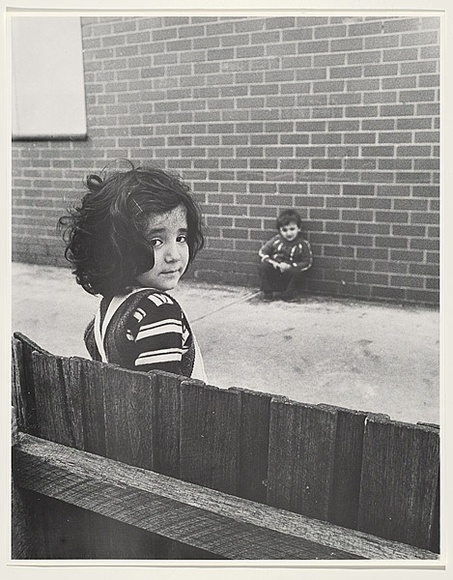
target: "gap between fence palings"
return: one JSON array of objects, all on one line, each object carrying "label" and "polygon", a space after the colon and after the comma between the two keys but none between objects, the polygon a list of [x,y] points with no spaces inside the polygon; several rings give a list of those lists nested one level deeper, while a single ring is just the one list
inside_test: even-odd
[{"label": "gap between fence palings", "polygon": [[383,539],[233,496],[82,451],[28,435],[19,432],[14,449],[14,463],[15,483],[18,486],[179,541],[230,559],[249,559],[324,560],[331,559],[438,560],[438,554]]}]

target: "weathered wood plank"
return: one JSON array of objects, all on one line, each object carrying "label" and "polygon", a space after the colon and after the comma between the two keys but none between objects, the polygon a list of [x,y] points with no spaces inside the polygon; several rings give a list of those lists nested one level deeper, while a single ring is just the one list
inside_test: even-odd
[{"label": "weathered wood plank", "polygon": [[328,521],[349,528],[356,528],[358,515],[363,443],[363,435],[366,413],[346,409],[338,407],[324,406],[322,407],[336,410],[337,416],[334,462],[332,478],[332,494],[329,502]]},{"label": "weathered wood plank", "polygon": [[237,496],[259,502],[265,502],[267,495],[267,483],[269,440],[270,403],[272,395],[265,393],[242,389],[231,388],[231,390],[238,392],[241,399],[239,450],[239,466]]},{"label": "weathered wood plank", "polygon": [[33,380],[35,390],[36,406],[38,425],[38,436],[63,444],[83,449],[83,435],[81,411],[80,388],[75,382],[66,383],[62,370],[62,359],[55,356],[32,352]]},{"label": "weathered wood plank", "polygon": [[50,354],[23,334],[17,332],[13,334],[12,345],[12,387],[13,405],[16,410],[16,418],[19,429],[28,433],[37,434],[37,420],[36,413],[35,392],[33,380],[32,359],[32,353],[37,352],[48,355]]},{"label": "weathered wood plank", "polygon": [[[79,449],[84,449],[84,433],[82,415],[82,394],[79,382],[71,379],[68,370],[68,360],[46,353],[33,351],[31,355],[32,377],[35,393],[37,424],[37,433],[40,437]],[[40,522],[40,530],[43,536],[46,556],[53,559],[61,559],[65,553],[69,559],[82,552],[90,554],[94,546],[86,530],[90,528],[88,524],[94,517],[90,514],[84,514],[76,507],[62,503],[55,504],[41,497],[35,506],[36,513],[34,517]]]},{"label": "weathered wood plank", "polygon": [[43,535],[39,533],[39,522],[36,521],[36,511],[35,507],[37,494],[16,485],[13,478],[12,488],[11,548],[11,559],[26,559],[43,558],[45,552],[43,542]]},{"label": "weathered wood plank", "polygon": [[81,394],[82,404],[81,410],[84,446],[84,450],[101,455],[106,455],[105,419],[104,408],[104,383],[106,379],[106,370],[110,365],[77,357],[73,357],[66,360],[63,369],[66,381],[78,385]]},{"label": "weathered wood plank", "polygon": [[153,410],[155,394],[151,377],[144,373],[127,371],[120,368],[108,367],[104,369],[104,378],[103,382],[106,449],[106,456],[129,464],[147,469],[153,469],[153,433],[154,429],[153,420]]},{"label": "weathered wood plank", "polygon": [[378,415],[320,403],[318,407],[335,411],[337,415],[337,421],[335,441],[335,453],[332,480],[332,492],[329,505],[328,522],[355,529],[357,525],[359,502],[363,445],[363,436],[367,417],[372,416],[388,419],[386,415]]},{"label": "weathered wood plank", "polygon": [[181,456],[180,479],[229,493],[237,492],[240,407],[240,396],[238,392],[211,387],[202,383],[198,384],[188,381],[181,384],[181,431],[180,448]]},{"label": "weathered wood plank", "polygon": [[[123,463],[146,469],[154,469],[154,444],[155,416],[153,409],[156,403],[156,391],[155,376],[144,373],[129,371],[109,365],[104,368],[101,387],[103,391],[106,450],[105,456]],[[103,535],[103,544],[98,551],[103,550],[110,558],[135,559],[153,559],[159,554],[164,552],[162,544],[154,534],[105,518],[95,523],[98,535]]]},{"label": "weathered wood plank", "polygon": [[436,560],[437,555],[427,551],[372,536],[236,497],[131,466],[20,433],[15,449],[16,481],[20,486],[138,526],[233,559],[355,559],[359,558],[382,559],[423,559]]},{"label": "weathered wood plank", "polygon": [[274,397],[271,402],[268,490],[267,504],[324,520],[328,519],[329,502],[331,497],[337,415],[335,411],[299,403],[280,397]]},{"label": "weathered wood plank", "polygon": [[432,528],[431,540],[429,550],[433,552],[440,553],[440,474],[439,472],[438,480],[438,484],[436,493],[436,497],[434,509],[434,514]]},{"label": "weathered wood plank", "polygon": [[362,478],[359,507],[358,529],[386,538],[411,544],[423,548],[430,549],[432,536],[436,533],[434,526],[436,514],[436,498],[438,486],[439,462],[439,433],[437,429],[368,417],[366,424],[364,440]]},{"label": "weathered wood plank", "polygon": [[181,410],[180,391],[182,378],[170,373],[161,372],[153,374],[154,399],[152,420],[154,427],[154,442],[153,447],[154,471],[174,477],[179,477],[180,469],[180,441],[181,421],[180,414]]},{"label": "weathered wood plank", "polygon": [[[154,407],[153,422],[155,426],[154,435],[154,471],[170,476],[179,478],[181,473],[181,388],[191,389],[191,387],[205,384],[200,381],[194,380],[189,380],[185,377],[159,371],[153,375],[153,383],[157,388]],[[216,556],[206,551],[166,538],[155,536],[155,558],[166,559],[212,559]]]}]

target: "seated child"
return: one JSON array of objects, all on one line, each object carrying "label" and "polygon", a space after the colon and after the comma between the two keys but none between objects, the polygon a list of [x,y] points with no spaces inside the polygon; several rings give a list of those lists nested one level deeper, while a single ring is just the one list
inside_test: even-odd
[{"label": "seated child", "polygon": [[261,279],[261,289],[265,300],[272,299],[273,293],[282,293],[282,298],[287,301],[296,300],[303,273],[312,266],[313,258],[310,243],[301,236],[302,219],[296,210],[289,209],[282,212],[277,219],[276,225],[279,233],[262,246],[258,253],[261,260],[259,267],[259,272]]},{"label": "seated child", "polygon": [[206,381],[202,358],[194,335],[185,314],[175,299],[168,294],[177,284],[203,243],[199,209],[189,192],[189,187],[176,176],[161,170],[142,167],[123,172],[115,171],[106,176],[90,175],[87,179],[87,192],[80,205],[59,220],[67,240],[66,257],[72,263],[77,282],[89,293],[103,296],[96,317],[88,326],[85,335],[86,346],[93,359],[116,364],[127,369],[149,372],[158,369]]}]

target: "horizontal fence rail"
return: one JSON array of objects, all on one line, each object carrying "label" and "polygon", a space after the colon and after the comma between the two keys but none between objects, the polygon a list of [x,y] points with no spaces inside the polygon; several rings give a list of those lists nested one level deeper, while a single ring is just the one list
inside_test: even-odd
[{"label": "horizontal fence rail", "polygon": [[[203,489],[207,499],[214,492],[259,504],[260,519],[272,521],[267,510],[276,509],[315,523],[330,537],[323,525],[346,527],[360,545],[358,538],[368,536],[418,549],[414,558],[437,557],[439,548],[439,429],[435,426],[400,423],[383,416],[325,405],[308,405],[264,393],[235,388],[221,389],[164,372],[146,374],[80,358],[57,357],[47,352],[18,332],[13,336],[13,400],[19,432],[43,441],[99,456],[98,461],[111,460],[119,467],[136,468],[178,480],[178,485],[193,484]],[[259,556],[255,548],[238,552],[231,546],[222,554],[214,547],[215,539],[194,542],[190,531],[185,538],[158,526],[144,528],[105,512],[91,513],[91,503],[73,505],[62,497],[33,487],[16,476],[16,513],[24,513],[32,528],[38,526],[43,534],[34,536],[32,549],[19,538],[14,539],[17,558],[111,558],[194,559],[243,558],[287,558],[290,551],[296,559],[315,553],[301,541],[313,541],[304,535],[296,550],[278,552],[281,540],[276,539],[267,556]],[[319,558],[328,560],[330,547],[336,558],[348,557],[380,558],[371,552],[358,550],[319,540]],[[33,482],[29,466],[23,472]],[[269,528],[269,537],[282,531]],[[397,550],[389,558],[403,558]],[[256,525],[240,518],[241,525]]]},{"label": "horizontal fence rail", "polygon": [[19,481],[24,488],[162,535],[231,559],[436,559],[436,554],[407,545],[385,540],[376,541],[376,537],[240,498],[162,475],[20,433],[15,449],[15,467]]}]

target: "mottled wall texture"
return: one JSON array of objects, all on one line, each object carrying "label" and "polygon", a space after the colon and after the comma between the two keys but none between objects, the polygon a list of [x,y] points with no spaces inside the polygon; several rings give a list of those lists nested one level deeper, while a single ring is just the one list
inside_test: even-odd
[{"label": "mottled wall texture", "polygon": [[58,217],[83,193],[82,178],[118,158],[129,158],[138,163],[156,165],[179,172],[190,185],[202,207],[208,234],[207,246],[198,257],[190,274],[202,281],[257,286],[257,249],[274,231],[275,216],[284,208],[296,207],[303,217],[305,234],[313,246],[316,261],[305,282],[309,293],[435,305],[439,299],[439,180],[440,19],[436,17],[289,17],[280,18],[224,17],[106,17],[81,19],[87,106],[88,135],[86,140],[13,141],[13,260],[64,266],[63,245],[54,228]]}]

